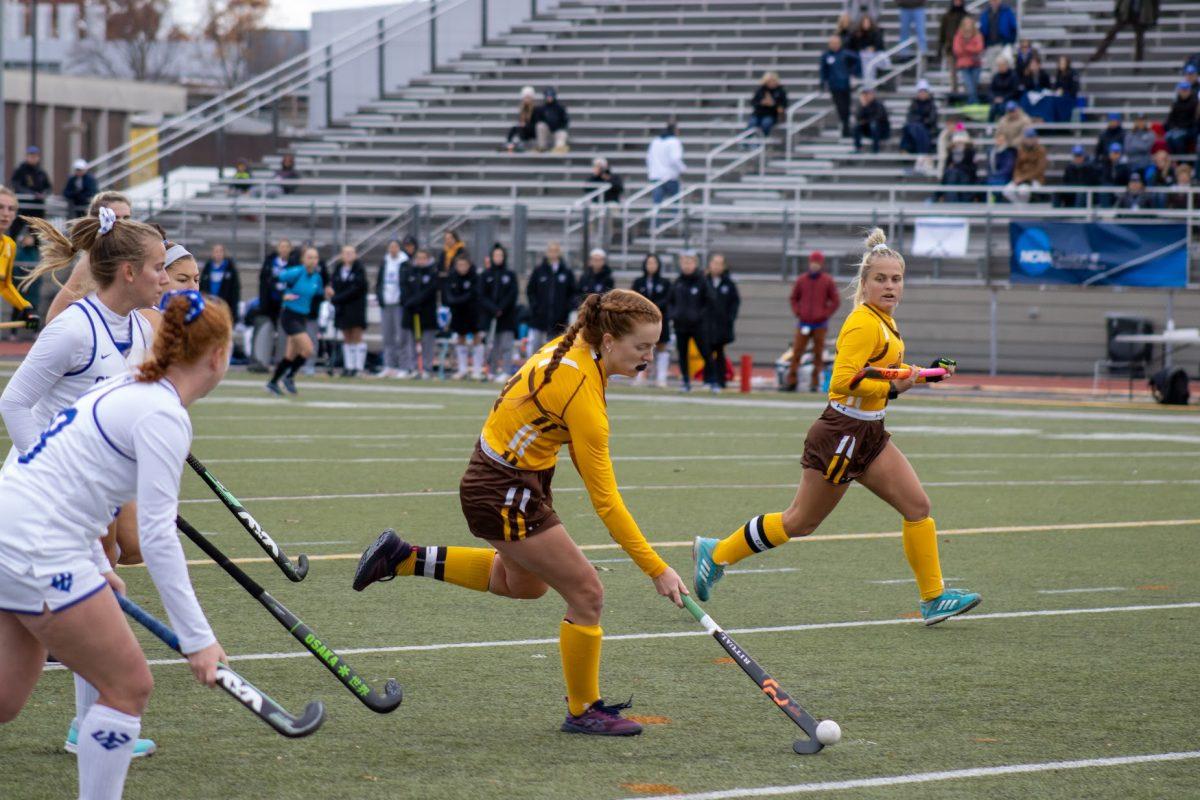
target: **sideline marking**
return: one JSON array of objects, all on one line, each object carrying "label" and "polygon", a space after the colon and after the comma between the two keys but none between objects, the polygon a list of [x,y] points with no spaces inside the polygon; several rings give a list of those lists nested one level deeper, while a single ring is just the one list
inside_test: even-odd
[{"label": "sideline marking", "polygon": [[1106,592],[1116,592],[1127,591],[1126,587],[1097,587],[1093,588],[1075,588],[1038,590],[1038,594],[1068,594],[1083,593]]},{"label": "sideline marking", "polygon": [[750,788],[743,788],[687,794],[676,793],[637,798],[628,798],[625,800],[733,800],[737,798],[761,797],[802,794],[849,789],[870,788],[1030,773],[1200,759],[1200,750],[1126,756],[995,766],[857,779]]}]

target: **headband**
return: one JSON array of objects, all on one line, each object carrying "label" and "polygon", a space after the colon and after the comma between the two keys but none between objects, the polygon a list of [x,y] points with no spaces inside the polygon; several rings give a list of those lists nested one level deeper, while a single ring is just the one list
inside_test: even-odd
[{"label": "headband", "polygon": [[110,208],[102,206],[98,211],[99,227],[99,235],[104,235],[110,232],[113,228],[117,219],[115,212]]},{"label": "headband", "polygon": [[166,291],[162,297],[158,306],[159,310],[165,313],[170,303],[177,297],[185,298],[189,306],[184,318],[184,324],[191,324],[205,311],[206,303],[203,296],[199,291],[192,289]]},{"label": "headband", "polygon": [[176,261],[186,257],[193,258],[192,254],[185,248],[182,245],[176,244],[170,247],[166,252],[165,257],[164,268],[168,267]]}]

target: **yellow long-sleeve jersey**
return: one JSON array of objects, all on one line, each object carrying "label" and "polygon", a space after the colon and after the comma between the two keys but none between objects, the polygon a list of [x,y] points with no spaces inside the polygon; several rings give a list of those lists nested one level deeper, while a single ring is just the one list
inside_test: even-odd
[{"label": "yellow long-sleeve jersey", "polygon": [[653,579],[668,568],[646,540],[620,496],[609,451],[609,429],[605,393],[607,378],[601,360],[588,344],[581,342],[567,352],[552,377],[550,384],[543,387],[545,372],[559,340],[555,339],[528,360],[502,391],[485,423],[482,436],[489,448],[511,466],[520,470],[541,471],[556,466],[560,447],[568,444],[574,465],[582,478],[596,512],[612,536],[643,571]]},{"label": "yellow long-sleeve jersey", "polygon": [[4,234],[0,239],[0,296],[18,310],[22,310],[31,306],[31,303],[22,296],[14,284],[13,278],[16,245],[13,239]]},{"label": "yellow long-sleeve jersey", "polygon": [[885,407],[890,386],[888,381],[865,379],[851,390],[849,383],[863,367],[904,368],[904,342],[892,317],[885,312],[865,303],[856,307],[844,321],[837,339],[837,353],[833,367],[828,396],[830,401],[864,411],[879,411]]}]

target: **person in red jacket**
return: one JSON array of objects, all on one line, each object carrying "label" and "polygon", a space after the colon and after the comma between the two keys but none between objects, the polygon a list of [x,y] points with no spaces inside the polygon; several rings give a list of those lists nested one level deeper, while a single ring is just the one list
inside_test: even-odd
[{"label": "person in red jacket", "polygon": [[824,270],[825,259],[822,252],[814,251],[810,254],[807,272],[796,280],[790,296],[791,306],[797,322],[791,361],[784,387],[788,391],[797,391],[797,371],[802,357],[811,339],[813,347],[813,365],[810,391],[818,392],[823,368],[824,343],[829,320],[837,310],[840,303],[835,282]]}]

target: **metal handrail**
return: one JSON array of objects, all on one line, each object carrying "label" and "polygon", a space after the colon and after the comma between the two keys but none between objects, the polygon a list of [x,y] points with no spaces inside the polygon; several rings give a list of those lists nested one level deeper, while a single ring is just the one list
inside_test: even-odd
[{"label": "metal handrail", "polygon": [[415,204],[409,204],[369,230],[352,243],[360,255],[364,255],[372,250],[378,243],[375,239],[382,233],[396,226],[403,219],[412,214]]},{"label": "metal handrail", "polygon": [[577,211],[601,198],[611,188],[612,184],[605,182],[592,191],[588,192],[564,209],[563,232],[563,240],[565,241],[575,232],[583,229],[585,222],[585,215],[581,213],[578,223],[571,221]]},{"label": "metal handrail", "polygon": [[664,179],[652,183],[630,196],[621,205],[622,225],[622,256],[626,258],[628,254],[629,234],[632,226],[646,217],[642,216],[630,221],[630,210],[640,200],[651,195],[656,190],[668,182]]},{"label": "metal handrail", "polygon": [[785,120],[785,157],[790,160],[793,153],[793,138],[795,131],[793,125],[793,120],[797,112],[802,108],[820,98],[821,92],[812,92],[789,106],[786,113]]}]

